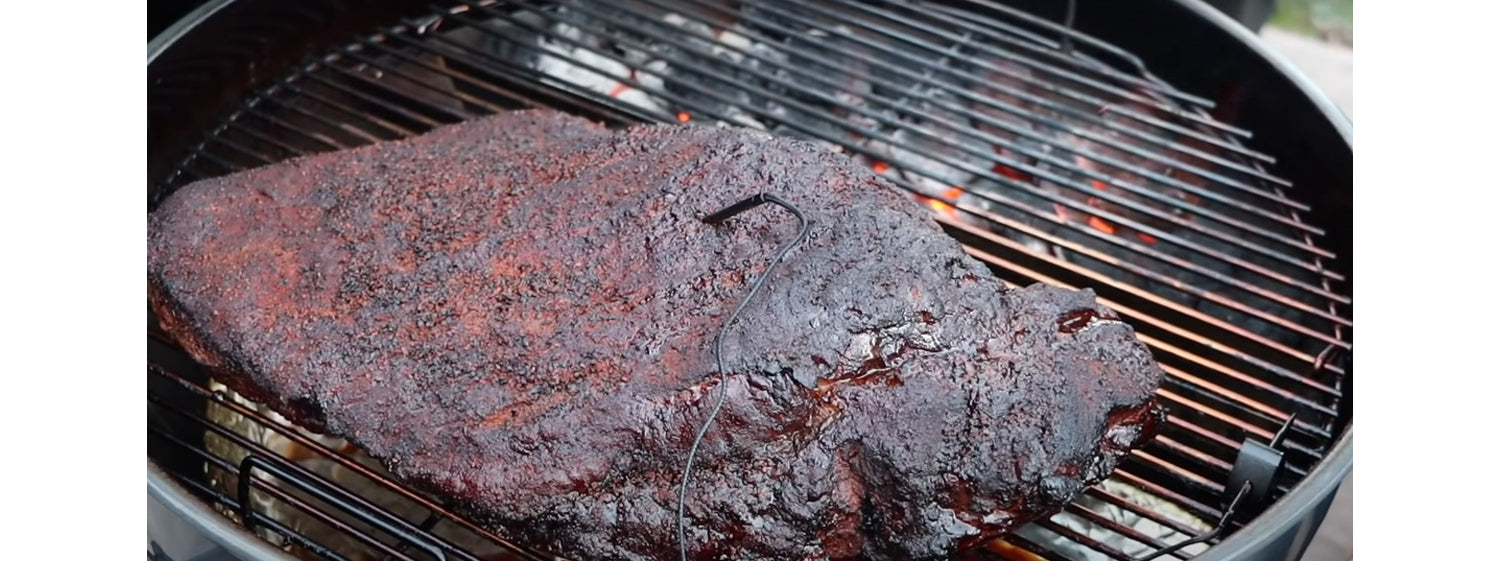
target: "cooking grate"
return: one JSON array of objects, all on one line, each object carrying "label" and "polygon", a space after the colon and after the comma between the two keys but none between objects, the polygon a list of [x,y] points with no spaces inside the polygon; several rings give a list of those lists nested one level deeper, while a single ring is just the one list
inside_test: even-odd
[{"label": "cooking grate", "polygon": [[[1241,144],[1250,137],[1209,101],[1156,80],[1133,55],[1037,16],[984,0],[953,5],[922,2],[641,0],[623,3],[457,0],[320,53],[250,97],[204,137],[151,192],[152,205],[184,183],[301,155],[400,138],[483,114],[524,107],[556,107],[614,124],[649,121],[749,127],[812,140],[864,162],[929,206],[941,225],[1008,282],[1091,287],[1137,329],[1169,375],[1160,393],[1172,416],[1164,434],[1130,458],[1109,482],[1090,490],[1063,513],[992,546],[990,556],[1036,555],[1046,559],[1133,559],[1207,529],[1221,514],[1224,487],[1244,437],[1266,442],[1291,417],[1286,470],[1270,496],[1281,496],[1319,461],[1349,418],[1344,358],[1352,329],[1342,276],[1324,267],[1335,255],[1317,245],[1323,230],[1304,221],[1291,184],[1273,174],[1274,159]],[[249,456],[299,480],[324,481],[380,503],[353,507],[363,520],[308,494],[309,487],[253,478],[255,506],[303,514],[237,516],[266,535],[319,557],[432,558],[423,547],[468,560],[515,548],[383,476],[379,467],[338,441],[304,433],[249,403],[158,361],[150,376],[177,381],[148,399],[165,424],[150,426],[159,442],[197,456],[174,471],[186,485],[232,512],[240,512],[239,463]],[[388,519],[372,510],[408,520],[405,541],[375,527]]]}]

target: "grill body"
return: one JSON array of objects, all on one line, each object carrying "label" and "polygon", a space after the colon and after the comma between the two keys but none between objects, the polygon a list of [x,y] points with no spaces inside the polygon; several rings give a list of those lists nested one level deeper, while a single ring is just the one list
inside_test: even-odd
[{"label": "grill body", "polygon": [[[1306,206],[1300,215],[1324,232],[1316,245],[1337,257],[1326,262],[1331,274],[1342,279],[1339,293],[1350,291],[1352,159],[1351,132],[1347,119],[1287,63],[1264,49],[1250,33],[1200,0],[1161,0],[1127,3],[1079,0],[1076,28],[1138,57],[1162,83],[1215,100],[1218,119],[1254,135],[1242,141],[1245,150],[1274,156],[1274,175],[1296,186],[1295,199]],[[182,168],[183,156],[199,150],[202,141],[225,127],[225,116],[254,111],[259,95],[315,56],[398,21],[423,21],[431,7],[423,2],[292,2],[229,0],[207,3],[148,44],[150,119],[148,181],[154,198],[165,179]],[[217,397],[185,388],[184,383],[209,388],[207,377],[161,343],[149,340],[154,367],[173,372],[172,379],[149,375],[153,401],[148,423],[153,431],[147,484],[155,516],[169,517],[198,530],[208,545],[189,552],[245,559],[285,559],[286,555],[201,502],[202,492],[185,486],[183,474],[204,474],[203,459],[175,451],[174,446],[202,437],[203,429],[170,413],[213,410]],[[1233,534],[1197,554],[1194,559],[1295,559],[1321,520],[1339,483],[1352,467],[1351,364],[1340,361],[1338,375],[1327,382],[1339,394],[1328,406],[1331,412],[1304,436],[1315,441],[1301,457],[1295,476],[1278,490],[1276,503],[1252,518],[1233,522]],[[547,104],[600,120],[619,123],[641,119],[629,106],[555,96]],[[1040,18],[1062,19],[1059,2],[1019,0],[1005,3]],[[1168,492],[1183,489],[1201,494],[1217,482],[1173,484],[1175,476],[1147,472],[1149,483]],[[1208,515],[1223,507],[1193,495]],[[1352,326],[1343,325],[1338,340],[1352,340]],[[1232,420],[1255,428],[1252,418]],[[1346,318],[1352,313],[1346,304],[1338,314]],[[954,229],[961,240],[973,231]],[[1219,440],[1237,440],[1239,435],[1218,435]],[[1022,255],[1009,263],[1030,264]],[[1045,555],[1046,546],[1029,545]]]}]

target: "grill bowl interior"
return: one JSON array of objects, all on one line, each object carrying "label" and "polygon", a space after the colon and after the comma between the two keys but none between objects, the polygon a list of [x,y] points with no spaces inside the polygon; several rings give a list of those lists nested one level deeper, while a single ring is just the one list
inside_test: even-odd
[{"label": "grill bowl interior", "polygon": [[[1192,21],[1175,30],[1206,45],[1198,58],[1164,46],[1157,35],[1112,24],[1110,3],[1081,2],[1076,35],[1049,23],[1054,7],[967,3],[961,6],[835,2],[813,5],[647,1],[613,8],[583,3],[548,12],[540,3],[459,2],[452,5],[240,2],[216,4],[152,44],[149,207],[186,181],[309,153],[404,136],[471,115],[534,105],[555,107],[614,124],[653,120],[724,121],[819,139],[869,163],[930,205],[947,230],[1009,282],[1090,286],[1139,329],[1172,378],[1162,390],[1175,421],[1166,434],[1066,512],[996,546],[992,555],[1125,560],[1184,539],[1218,518],[1227,474],[1243,438],[1266,441],[1293,412],[1285,472],[1273,493],[1283,510],[1330,496],[1334,482],[1300,502],[1294,493],[1348,467],[1338,443],[1350,422],[1348,229],[1349,147],[1338,121],[1252,45],[1217,26],[1196,2],[1146,2],[1147,21]],[[258,504],[307,503],[295,521],[321,530],[302,532],[273,517],[252,522],[269,538],[302,543],[303,554],[327,545],[377,551],[383,547],[352,536],[370,534],[420,550],[436,533],[467,551],[507,545],[428,500],[389,482],[339,443],[280,426],[273,416],[225,397],[163,340],[152,343],[151,459],[210,503],[238,506],[231,486],[246,450],[320,476],[409,518],[401,540],[358,504],[354,516],[299,486],[256,481]],[[606,78],[655,44],[659,82],[632,85],[649,104],[609,95],[614,88],[537,69],[536,37],[548,40],[566,71]],[[741,24],[731,39],[685,24],[681,37],[663,32],[666,11],[693,22]],[[713,49],[738,52],[739,61],[727,61]]]}]

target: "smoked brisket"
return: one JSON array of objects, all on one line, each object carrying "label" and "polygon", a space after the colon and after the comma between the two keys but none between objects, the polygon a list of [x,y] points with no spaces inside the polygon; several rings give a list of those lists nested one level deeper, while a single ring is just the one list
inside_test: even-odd
[{"label": "smoked brisket", "polygon": [[[894,185],[810,143],[743,130],[651,125],[616,132],[555,112],[525,110],[444,127],[419,137],[297,159],[187,185],[149,216],[148,297],[164,328],[224,383],[308,428],[354,441],[404,481],[433,493],[504,536],[581,561],[676,559],[676,487],[693,437],[722,389],[728,401],[701,447],[687,504],[689,551],[694,560],[932,560],[981,543],[1060,508],[1152,436],[1164,416],[1154,397],[1162,372],[1132,330],[1085,290],[1004,286]],[[803,210],[812,223],[810,235],[776,270],[724,340],[725,387],[713,362],[713,337],[777,250],[797,234],[789,213],[769,205],[710,226],[701,217],[760,191],[777,194]]]}]

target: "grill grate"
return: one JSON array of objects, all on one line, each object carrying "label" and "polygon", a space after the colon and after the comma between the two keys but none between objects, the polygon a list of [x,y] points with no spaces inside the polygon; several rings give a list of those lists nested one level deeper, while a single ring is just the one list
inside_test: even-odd
[{"label": "grill grate", "polygon": [[[1224,123],[1211,101],[1173,88],[1156,78],[1131,54],[1031,14],[984,0],[954,6],[915,1],[798,3],[784,0],[638,0],[626,2],[456,0],[319,54],[249,98],[204,137],[152,191],[152,204],[185,183],[293,157],[419,134],[436,126],[508,109],[551,106],[617,125],[649,121],[749,127],[812,140],[863,162],[928,205],[940,223],[1008,283],[1090,287],[1136,329],[1169,374],[1160,394],[1172,414],[1164,435],[1132,456],[1109,482],[1091,489],[1063,513],[991,546],[985,556],[1131,560],[1208,528],[1221,514],[1223,488],[1242,438],[1268,439],[1292,415],[1285,475],[1271,495],[1279,498],[1317,463],[1348,419],[1344,358],[1352,327],[1342,277],[1324,266],[1337,256],[1317,245],[1323,230],[1304,221],[1291,184],[1273,174],[1274,158],[1242,145],[1252,133]],[[170,378],[226,412],[224,418],[206,418],[153,393],[151,403],[216,436],[200,442],[153,426],[167,444],[196,454],[211,474],[182,473],[190,486],[233,512],[241,507],[232,489],[213,480],[236,477],[247,453],[307,478],[334,480],[351,471],[394,501],[380,509],[415,516],[404,530],[426,536],[406,548],[448,542],[447,555],[468,559],[464,543],[499,552],[516,548],[350,458],[350,450],[317,441],[204,385],[160,366],[151,375]],[[354,558],[273,516],[256,516],[255,526],[322,558]],[[375,530],[256,477],[254,489],[300,503],[310,518],[347,526],[341,534],[364,536]],[[377,551],[396,547],[390,536],[349,541],[352,550]],[[434,541],[424,518],[467,535]],[[274,437],[295,443],[280,448],[255,440]],[[403,550],[395,558],[431,558]],[[233,442],[217,450],[212,438]]]}]

